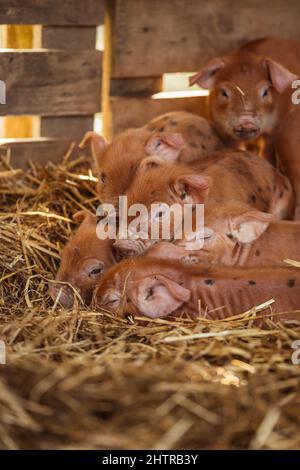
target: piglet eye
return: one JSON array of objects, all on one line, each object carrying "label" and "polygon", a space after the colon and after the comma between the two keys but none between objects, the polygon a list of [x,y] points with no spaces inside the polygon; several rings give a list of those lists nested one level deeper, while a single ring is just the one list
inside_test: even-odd
[{"label": "piglet eye", "polygon": [[97,277],[102,274],[103,270],[103,266],[102,265],[98,265],[100,266],[97,266],[93,268],[89,271],[88,276],[94,278],[92,277]]},{"label": "piglet eye", "polygon": [[100,179],[103,184],[104,184],[106,180],[106,176],[105,173],[101,173],[100,175]]},{"label": "piglet eye", "polygon": [[222,97],[227,98],[229,98],[229,94],[228,93],[225,89],[221,89],[220,92]]},{"label": "piglet eye", "polygon": [[266,88],[262,90],[262,97],[265,98],[269,95],[269,88]]}]

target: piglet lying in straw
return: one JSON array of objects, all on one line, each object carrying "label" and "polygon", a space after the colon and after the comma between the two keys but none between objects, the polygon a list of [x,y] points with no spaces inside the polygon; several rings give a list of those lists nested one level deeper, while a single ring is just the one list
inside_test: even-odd
[{"label": "piglet lying in straw", "polygon": [[[114,263],[114,259],[112,251],[112,241],[108,239],[104,240],[100,240],[96,234],[96,217],[84,211],[80,211],[73,216],[74,220],[82,222],[77,231],[63,249],[61,257],[61,263],[55,281],[59,281],[58,283],[52,282],[49,287],[49,292],[54,302],[58,297],[60,303],[67,308],[71,308],[73,304],[76,293],[86,304],[90,303],[94,289],[106,270]],[[68,283],[69,285],[63,284]]]},{"label": "piglet lying in straw", "polygon": [[[148,209],[149,240],[140,238],[123,240],[117,240],[114,245],[118,258],[136,256],[154,244],[156,240],[151,240],[151,204],[162,203],[170,206],[175,203],[180,205],[198,203],[204,203],[204,217],[205,225],[207,219],[216,222],[220,220],[230,221],[232,217],[244,216],[258,210],[264,230],[272,218],[271,213],[278,219],[289,218],[293,217],[293,196],[290,184],[287,178],[265,160],[245,152],[232,150],[223,150],[205,160],[212,161],[210,166],[207,162],[205,167],[203,162],[196,163],[192,166],[172,165],[165,166],[160,164],[153,168],[145,167],[142,163],[136,177],[127,193],[128,199],[128,206],[135,203],[143,203]],[[239,232],[240,242],[252,242],[261,235],[262,230],[256,230],[258,224],[254,225],[254,229],[248,232],[244,230]],[[173,223],[171,226],[171,239],[173,239],[175,232]],[[235,202],[239,200],[239,205]]]},{"label": "piglet lying in straw", "polygon": [[210,212],[205,219],[205,233],[210,235],[205,238],[202,249],[192,253],[187,250],[183,258],[188,263],[190,258],[195,262],[206,263],[212,265],[258,267],[285,266],[284,260],[288,258],[300,261],[300,223],[289,221],[274,221],[274,215],[250,209],[246,205],[245,209],[240,203],[231,204],[230,211],[226,212],[224,206],[218,206],[218,209],[224,208],[224,216]]},{"label": "piglet lying in straw", "polygon": [[173,112],[158,117],[145,126],[140,128],[127,130],[119,134],[109,143],[105,141],[103,137],[93,132],[87,132],[80,144],[81,149],[90,143],[98,177],[97,189],[100,201],[114,204],[118,202],[119,195],[124,195],[135,175],[141,161],[148,158],[148,166],[152,164],[152,155],[156,156],[155,161],[159,160],[166,163],[172,163],[176,161],[185,162],[206,157],[210,153],[222,147],[221,142],[208,121],[198,116],[184,112]]},{"label": "piglet lying in straw", "polygon": [[295,219],[300,221],[300,109],[295,109],[288,114],[279,129],[276,139],[276,150],[279,157],[292,184],[294,190],[296,201],[296,206]]},{"label": "piglet lying in straw", "polygon": [[[279,317],[288,320],[292,319],[300,321],[300,270],[296,268],[274,268],[244,269],[220,267],[216,269],[192,265],[186,267],[175,261],[154,259],[145,255],[132,260],[125,260],[109,270],[102,279],[94,293],[93,304],[96,308],[101,308],[111,310],[122,316],[131,314],[136,315],[141,314],[151,318],[159,318],[182,312],[199,315],[212,320],[222,319],[235,314],[240,314],[273,298],[276,302],[272,308],[272,312],[287,312]],[[290,313],[298,308],[299,312]]]},{"label": "piglet lying in straw", "polygon": [[242,141],[254,139],[261,135],[266,137],[268,143],[267,154],[272,154],[274,132],[278,124],[294,106],[291,97],[293,91],[292,84],[295,79],[300,76],[300,42],[291,39],[267,38],[251,42],[229,55],[212,59],[196,74],[190,78],[190,84],[197,84],[201,87],[210,90],[209,104],[211,118],[219,134],[230,144],[236,141]]}]

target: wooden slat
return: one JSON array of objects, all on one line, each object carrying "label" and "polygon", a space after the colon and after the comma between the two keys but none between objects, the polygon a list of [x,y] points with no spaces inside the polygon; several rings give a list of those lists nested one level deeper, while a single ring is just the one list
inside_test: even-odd
[{"label": "wooden slat", "polygon": [[162,77],[148,77],[146,78],[122,79],[112,79],[110,83],[110,95],[113,96],[151,96],[152,94],[160,92],[162,89]]},{"label": "wooden slat", "polygon": [[[6,154],[8,148],[10,149],[11,155],[11,164],[16,168],[27,169],[29,160],[43,164],[50,162],[59,163],[68,151],[72,143],[73,142],[67,139],[51,139],[41,138],[39,139],[20,139],[16,140],[12,139],[1,139],[0,144],[0,156]],[[89,150],[80,150],[76,144],[72,153],[75,157],[81,155],[89,156]]]},{"label": "wooden slat", "polygon": [[105,19],[110,30],[112,45],[111,57],[112,77],[117,78],[154,76],[169,72],[183,72],[195,71],[208,60],[216,55],[227,53],[248,40],[273,35],[285,37],[292,37],[300,39],[299,19],[300,15],[300,0],[249,0],[245,1],[231,0],[199,0],[195,1],[179,0],[110,0],[108,4],[110,16]]},{"label": "wooden slat", "polygon": [[75,52],[69,51],[30,51],[9,51],[1,53],[0,70],[0,78],[5,81],[7,90],[7,105],[0,105],[0,114],[35,114],[46,115],[91,114],[99,111],[100,107],[101,83],[102,52],[94,50],[87,50]]},{"label": "wooden slat", "polygon": [[73,138],[77,140],[83,138],[84,133],[88,131],[93,129],[93,123],[94,115],[89,115],[87,116],[77,116],[47,117],[42,117],[40,127],[40,135],[47,137],[56,137]]},{"label": "wooden slat", "polygon": [[110,137],[116,133],[128,128],[141,126],[160,114],[171,111],[185,110],[203,116],[207,116],[207,97],[201,97],[178,98],[166,99],[136,98],[129,98],[115,97],[110,99],[110,113],[111,115],[110,128],[106,128],[105,135]]},{"label": "wooden slat", "polygon": [[102,24],[103,20],[103,0],[69,0],[65,1],[61,0],[1,0],[0,9],[0,23],[5,24],[32,24],[55,25],[95,25]]},{"label": "wooden slat", "polygon": [[[33,47],[33,26],[23,25],[8,25],[3,27],[4,29],[4,38],[3,45],[5,48],[20,49],[29,49]],[[9,138],[21,138],[32,137],[35,126],[34,120],[39,118],[34,118],[30,116],[20,116],[16,118],[15,116],[9,116],[4,119],[4,129],[2,137]]]},{"label": "wooden slat", "polygon": [[[39,47],[50,49],[77,50],[90,49],[95,49],[96,41],[96,26],[86,27],[42,26],[39,32]],[[87,131],[93,129],[93,115],[85,116],[58,116],[60,117],[51,116],[41,117],[40,132],[40,136],[50,137],[79,138]]]},{"label": "wooden slat", "polygon": [[43,26],[41,34],[41,48],[70,50],[74,49],[78,50],[87,49],[95,49],[96,43],[96,27],[93,26],[89,27],[79,27],[47,26]]}]

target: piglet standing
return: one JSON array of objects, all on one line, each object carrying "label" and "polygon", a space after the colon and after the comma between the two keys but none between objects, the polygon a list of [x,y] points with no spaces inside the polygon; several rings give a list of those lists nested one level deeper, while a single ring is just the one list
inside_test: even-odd
[{"label": "piglet standing", "polygon": [[275,38],[267,38],[251,42],[227,56],[214,58],[201,68],[199,72],[190,78],[190,85],[197,83],[201,87],[210,90],[209,106],[210,110],[210,117],[220,136],[230,145],[239,142],[255,139],[262,135],[266,141],[266,155],[273,155],[274,134],[278,125],[286,115],[294,106],[292,101],[293,83],[300,75],[300,42],[291,39]]}]

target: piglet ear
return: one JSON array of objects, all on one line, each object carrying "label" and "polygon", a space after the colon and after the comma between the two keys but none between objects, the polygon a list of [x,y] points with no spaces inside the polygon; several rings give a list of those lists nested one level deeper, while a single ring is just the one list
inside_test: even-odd
[{"label": "piglet ear", "polygon": [[137,299],[138,307],[141,313],[151,318],[160,318],[168,315],[175,311],[186,302],[188,301],[191,295],[191,291],[182,286],[176,282],[162,275],[157,275],[144,278],[139,284],[138,289],[138,295]]},{"label": "piglet ear", "polygon": [[248,211],[241,215],[235,217],[232,221],[232,235],[238,242],[243,243],[250,243],[256,240],[265,232],[269,225],[275,218],[273,214],[258,211],[252,210],[254,211]]},{"label": "piglet ear", "polygon": [[276,90],[280,93],[284,92],[298,77],[293,73],[279,63],[269,58],[265,58],[263,62],[264,66],[267,67],[270,77],[271,82]]},{"label": "piglet ear", "polygon": [[88,216],[88,212],[83,210],[76,212],[72,217],[73,221],[77,222],[81,222]]},{"label": "piglet ear", "polygon": [[96,217],[91,214],[87,211],[82,210],[77,212],[72,216],[73,221],[77,222],[81,222],[86,221],[86,222],[95,223],[96,221]]},{"label": "piglet ear", "polygon": [[148,170],[162,166],[166,164],[166,162],[163,158],[156,156],[149,156],[151,157],[147,157],[142,160],[138,168],[138,170],[139,174],[144,173],[146,173]]},{"label": "piglet ear", "polygon": [[175,192],[184,203],[198,203],[200,204],[204,202],[208,195],[211,184],[211,179],[208,177],[195,174],[197,175],[184,175],[177,177],[174,184],[174,188]]},{"label": "piglet ear", "polygon": [[220,58],[215,58],[210,61],[201,69],[194,75],[189,78],[189,85],[191,86],[197,83],[198,86],[202,88],[209,89],[213,88],[217,72],[224,68],[225,64],[224,60]]},{"label": "piglet ear", "polygon": [[83,149],[84,148],[89,144],[91,145],[91,149],[94,161],[95,162],[97,166],[99,166],[102,153],[108,145],[104,138],[100,135],[92,131],[88,131],[84,136],[79,145],[79,147]]},{"label": "piglet ear", "polygon": [[145,145],[145,150],[147,155],[157,155],[161,157],[164,161],[172,163],[177,159],[181,150],[185,146],[185,142],[181,134],[179,133],[158,132],[150,136]]}]

